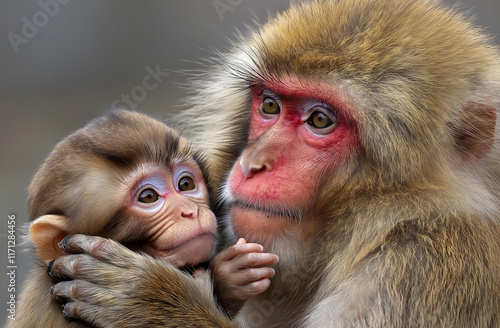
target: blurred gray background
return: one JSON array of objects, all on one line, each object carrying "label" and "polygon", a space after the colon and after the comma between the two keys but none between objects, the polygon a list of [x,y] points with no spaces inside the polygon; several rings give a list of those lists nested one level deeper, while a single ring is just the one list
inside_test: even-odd
[{"label": "blurred gray background", "polygon": [[[252,24],[254,17],[263,22],[268,14],[287,7],[291,0],[142,0],[89,0],[85,1],[53,0],[30,1],[14,0],[1,0],[0,5],[0,302],[0,318],[6,318],[8,297],[7,256],[7,223],[9,215],[16,215],[17,242],[21,241],[19,229],[27,220],[26,189],[32,176],[49,152],[58,141],[93,118],[100,115],[117,103],[129,108],[136,108],[163,120],[174,111],[184,93],[178,85],[186,80],[181,71],[199,67],[194,62],[210,55],[212,49],[224,50],[236,29],[245,30],[245,24]],[[460,2],[463,9],[471,9],[478,23],[500,44],[500,0],[464,0]],[[16,290],[18,290],[30,265],[29,257],[16,246]],[[143,89],[143,79],[153,71],[159,71],[157,86],[149,90]],[[130,102],[124,100],[128,95]],[[457,3],[451,0],[446,3]]]}]

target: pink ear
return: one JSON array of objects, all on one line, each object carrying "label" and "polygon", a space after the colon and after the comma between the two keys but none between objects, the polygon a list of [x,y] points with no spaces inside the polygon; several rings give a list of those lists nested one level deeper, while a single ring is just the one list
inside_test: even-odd
[{"label": "pink ear", "polygon": [[480,159],[490,151],[494,143],[496,119],[497,117],[496,111],[494,107],[488,105],[476,103],[470,103],[465,109],[461,118],[461,124],[456,130],[455,140],[459,150],[462,154],[464,160]]},{"label": "pink ear", "polygon": [[36,247],[37,253],[40,259],[46,263],[64,254],[57,245],[65,236],[69,234],[68,230],[69,220],[68,218],[60,215],[44,215],[35,220],[31,225],[29,231],[32,239]]}]

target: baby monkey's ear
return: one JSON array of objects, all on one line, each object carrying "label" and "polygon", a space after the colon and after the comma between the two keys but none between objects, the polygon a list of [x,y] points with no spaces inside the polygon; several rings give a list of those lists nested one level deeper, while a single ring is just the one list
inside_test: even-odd
[{"label": "baby monkey's ear", "polygon": [[36,248],[39,258],[46,263],[47,263],[64,254],[58,246],[58,244],[63,238],[69,234],[68,230],[69,220],[67,217],[60,215],[44,215],[35,220],[31,225],[29,231]]}]

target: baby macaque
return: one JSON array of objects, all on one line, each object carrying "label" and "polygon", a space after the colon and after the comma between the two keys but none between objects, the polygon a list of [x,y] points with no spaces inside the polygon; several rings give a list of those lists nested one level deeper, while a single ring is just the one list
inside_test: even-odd
[{"label": "baby macaque", "polygon": [[[203,269],[208,260],[214,255],[216,236],[216,218],[209,205],[209,192],[204,180],[202,154],[193,151],[186,139],[161,122],[140,113],[117,109],[104,116],[96,119],[60,142],[50,154],[34,177],[28,190],[31,225],[29,229],[31,242],[40,261],[30,274],[22,292],[16,320],[7,322],[6,327],[32,327],[41,324],[47,327],[89,327],[81,322],[64,320],[60,304],[47,293],[52,283],[46,269],[54,259],[64,254],[58,245],[69,234],[96,235],[114,240],[148,256],[168,262],[179,269],[190,268],[196,277],[206,276]],[[267,289],[274,271],[270,266],[278,262],[277,255],[264,253],[261,245],[248,243],[241,239],[237,243],[214,258],[211,265],[219,302],[230,316],[235,315],[246,299]],[[128,265],[125,257],[123,265]]]}]

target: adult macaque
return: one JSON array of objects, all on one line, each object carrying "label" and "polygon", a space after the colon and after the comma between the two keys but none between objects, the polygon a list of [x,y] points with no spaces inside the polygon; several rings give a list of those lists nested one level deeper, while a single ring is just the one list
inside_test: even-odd
[{"label": "adult macaque", "polygon": [[[33,179],[29,189],[30,218],[34,221],[29,228],[32,245],[40,261],[30,274],[24,287],[15,321],[8,321],[6,327],[89,327],[86,323],[64,319],[59,302],[52,300],[48,291],[52,285],[45,266],[63,253],[57,245],[66,235],[78,233],[97,235],[115,240],[150,256],[137,255],[146,263],[154,258],[166,261],[178,268],[193,267],[200,276],[196,284],[183,286],[187,293],[198,293],[204,288],[208,288],[206,294],[186,305],[206,308],[220,315],[221,311],[212,303],[210,275],[202,275],[203,270],[196,267],[208,260],[213,252],[216,229],[216,219],[209,207],[209,197],[202,173],[203,161],[199,153],[193,151],[187,141],[164,124],[140,113],[119,110],[97,119],[60,142],[51,153]],[[276,264],[276,255],[263,253],[261,245],[240,242],[217,256],[211,264],[218,285],[233,292],[217,294],[218,299],[230,314],[235,315],[246,299],[266,289],[274,269],[259,266]],[[111,288],[105,292],[104,298],[119,298]],[[86,259],[79,259],[73,263],[76,267],[85,266]],[[125,255],[120,262],[120,267],[129,267],[128,259]],[[111,280],[117,285],[121,283],[118,277]],[[86,283],[84,288],[93,289],[92,283]],[[103,298],[96,289],[95,297]],[[102,266],[88,269],[100,271]],[[171,282],[177,285],[182,277]],[[229,319],[221,318],[222,325]],[[185,280],[195,281],[186,275]]]},{"label": "adult macaque", "polygon": [[[208,184],[218,190],[227,216],[225,235],[231,242],[237,236],[263,245],[266,250],[278,254],[281,259],[269,289],[246,303],[236,319],[241,325],[251,327],[500,327],[500,157],[495,128],[500,99],[500,57],[492,42],[460,14],[431,0],[330,0],[295,5],[234,46],[233,50],[216,60],[201,80],[193,84],[192,108],[179,116],[193,134],[195,145],[208,151]],[[141,327],[214,326],[220,316],[214,311],[202,321],[191,319],[193,308],[183,306],[188,295],[181,289],[163,288],[162,280],[171,281],[174,272],[154,263],[145,267],[136,255],[125,269],[116,264],[125,250],[95,237],[67,238],[64,251],[78,254],[57,258],[51,273],[76,279],[69,288],[57,288],[54,297],[66,300],[65,314],[105,327]],[[90,297],[90,293],[105,294],[110,287],[107,280],[119,277],[123,284],[111,286],[119,301]],[[113,323],[123,314],[134,316],[123,326]],[[95,258],[75,267],[75,261],[89,254]],[[90,291],[81,281],[95,281],[99,286]],[[105,270],[87,271],[97,265]]]}]

